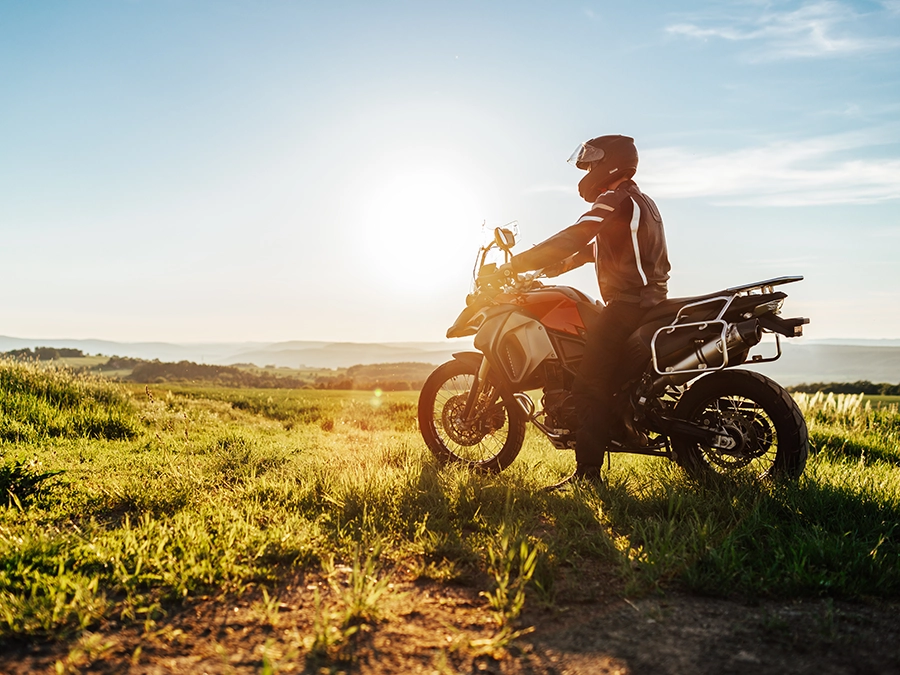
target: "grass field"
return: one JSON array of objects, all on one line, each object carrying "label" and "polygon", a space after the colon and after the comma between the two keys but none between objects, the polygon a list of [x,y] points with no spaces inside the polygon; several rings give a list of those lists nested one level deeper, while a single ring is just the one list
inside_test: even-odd
[{"label": "grass field", "polygon": [[863,401],[879,407],[884,406],[893,406],[900,405],[900,396],[864,396]]},{"label": "grass field", "polygon": [[29,364],[2,362],[0,366],[0,499],[0,639],[53,639],[74,642],[97,626],[111,622],[150,631],[173,609],[199,598],[264,593],[258,612],[279,612],[275,589],[296,573],[329,580],[343,574],[328,610],[318,609],[313,627],[295,640],[297,653],[329,663],[347,656],[341,650],[363,626],[372,631],[397,579],[478,588],[493,623],[489,647],[502,648],[520,635],[522,606],[557,603],[573,589],[562,582],[568,569],[606,569],[632,598],[673,587],[733,598],[900,598],[900,413],[895,402],[875,405],[853,396],[797,395],[814,447],[804,477],[794,485],[726,481],[699,487],[665,460],[615,456],[608,490],[540,491],[572,469],[573,459],[530,431],[524,451],[510,468],[496,477],[436,466],[417,433],[414,392],[393,393],[230,389],[172,386],[126,387]]}]

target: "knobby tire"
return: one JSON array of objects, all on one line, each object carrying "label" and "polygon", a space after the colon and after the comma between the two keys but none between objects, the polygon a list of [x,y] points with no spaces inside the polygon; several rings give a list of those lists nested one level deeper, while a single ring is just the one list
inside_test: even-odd
[{"label": "knobby tire", "polygon": [[427,379],[421,391],[418,404],[418,418],[420,431],[427,446],[441,464],[458,463],[483,471],[498,472],[509,466],[517,456],[523,445],[527,421],[524,412],[511,394],[493,386],[495,393],[487,411],[473,426],[463,425],[461,411],[469,391],[477,378],[478,368],[476,363],[453,360],[438,367]]},{"label": "knobby tire", "polygon": [[[744,431],[744,437],[749,439],[747,455],[740,457],[682,438],[672,438],[675,460],[694,478],[703,478],[715,474],[731,474],[741,471],[750,471],[760,477],[798,478],[804,470],[809,451],[808,432],[804,418],[791,395],[775,382],[756,372],[745,370],[729,370],[710,374],[699,379],[684,393],[675,408],[676,417],[695,422],[724,422]],[[760,454],[748,460],[755,452]]]}]

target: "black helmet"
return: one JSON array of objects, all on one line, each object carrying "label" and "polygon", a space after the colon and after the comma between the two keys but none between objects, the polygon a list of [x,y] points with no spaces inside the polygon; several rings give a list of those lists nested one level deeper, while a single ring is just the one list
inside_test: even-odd
[{"label": "black helmet", "polygon": [[621,178],[630,178],[635,174],[638,164],[638,154],[632,137],[619,135],[607,135],[592,139],[579,145],[568,161],[575,164],[577,168],[589,171],[579,184],[579,192],[585,200],[592,202],[614,182]]}]

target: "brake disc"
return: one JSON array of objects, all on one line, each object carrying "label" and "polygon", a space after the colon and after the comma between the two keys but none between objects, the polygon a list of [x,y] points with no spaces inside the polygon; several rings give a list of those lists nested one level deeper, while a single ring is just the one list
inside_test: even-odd
[{"label": "brake disc", "polygon": [[464,416],[468,392],[451,397],[444,405],[441,416],[442,426],[451,440],[463,446],[474,446],[487,434],[474,425],[465,422]]}]

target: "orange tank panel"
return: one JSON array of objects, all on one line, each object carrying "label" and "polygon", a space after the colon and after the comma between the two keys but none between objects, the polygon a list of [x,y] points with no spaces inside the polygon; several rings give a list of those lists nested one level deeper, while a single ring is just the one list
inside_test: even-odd
[{"label": "orange tank panel", "polygon": [[551,289],[546,289],[516,295],[512,301],[525,309],[548,329],[566,333],[577,336],[581,335],[585,328],[584,324],[575,301],[562,292]]}]

